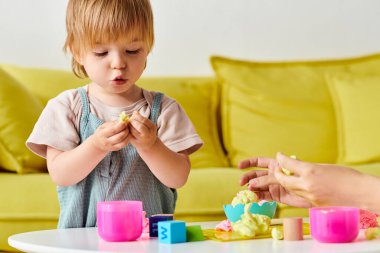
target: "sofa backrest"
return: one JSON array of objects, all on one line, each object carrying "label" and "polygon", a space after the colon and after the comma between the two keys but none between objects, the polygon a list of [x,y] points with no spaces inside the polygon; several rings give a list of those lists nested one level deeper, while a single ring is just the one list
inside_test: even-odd
[{"label": "sofa backrest", "polygon": [[283,62],[260,62],[237,60],[220,57],[212,57],[211,61],[218,81],[221,86],[221,112],[223,142],[232,165],[236,165],[240,160],[252,156],[268,156],[272,157],[279,151],[289,155],[296,155],[299,159],[316,162],[335,163],[337,159],[338,148],[337,141],[337,127],[335,114],[331,96],[327,82],[327,75],[343,73],[358,74],[380,74],[380,54],[349,59],[317,61]]},{"label": "sofa backrest", "polygon": [[[331,95],[327,83],[327,75],[344,73],[357,74],[380,74],[380,54],[349,59],[318,61],[284,62],[259,62],[236,60],[219,57],[212,57],[211,61],[217,77],[172,77],[142,78],[137,83],[146,89],[160,91],[177,100],[187,113],[205,144],[200,150],[190,156],[193,168],[236,166],[240,160],[253,156],[274,156],[279,150],[289,155],[295,155],[301,159],[314,162],[335,163],[339,152],[338,141],[338,129]],[[87,80],[77,78],[69,71],[28,68],[6,65],[0,65],[3,70],[24,87],[44,106],[48,100],[64,90],[77,87],[86,84]],[[24,130],[30,132],[33,126],[26,125]]]}]

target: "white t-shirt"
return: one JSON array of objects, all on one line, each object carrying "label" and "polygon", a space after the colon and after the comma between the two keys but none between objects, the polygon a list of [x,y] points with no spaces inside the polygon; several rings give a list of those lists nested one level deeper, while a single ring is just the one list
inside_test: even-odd
[{"label": "white t-shirt", "polygon": [[[80,145],[79,125],[82,108],[79,92],[75,89],[71,89],[63,92],[56,97],[50,100],[44,109],[35,125],[33,130],[26,143],[27,147],[33,152],[40,156],[46,158],[47,146],[63,151],[68,151]],[[175,100],[164,95],[161,102],[161,110],[157,121],[158,137],[168,148],[175,152],[186,151],[187,154],[191,154],[200,148],[204,144],[196,132],[192,123],[180,105]],[[90,106],[90,111],[103,121],[109,121],[118,120],[119,114],[124,110],[129,116],[134,111],[139,111],[142,116],[149,117],[154,96],[156,92],[142,89],[144,98],[129,106],[125,107],[117,107],[109,106],[103,103],[95,97],[89,96]],[[88,91],[88,86],[83,87]]]}]

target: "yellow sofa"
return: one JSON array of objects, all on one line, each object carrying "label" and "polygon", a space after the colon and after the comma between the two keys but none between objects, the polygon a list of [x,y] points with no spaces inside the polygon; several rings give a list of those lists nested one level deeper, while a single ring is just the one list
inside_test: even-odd
[{"label": "yellow sofa", "polygon": [[[221,57],[212,57],[211,62],[216,76],[204,77],[170,77],[142,78],[138,83],[144,88],[161,91],[177,100],[184,108],[205,143],[203,148],[191,156],[192,170],[187,184],[180,190],[175,214],[176,218],[188,221],[225,219],[222,205],[228,203],[241,188],[238,183],[243,171],[236,168],[237,161],[250,156],[274,156],[277,151],[297,155],[300,159],[318,162],[347,164],[369,174],[380,175],[380,133],[377,129],[380,122],[378,110],[380,103],[376,97],[380,90],[380,54],[349,59],[300,62],[257,62],[233,60]],[[62,91],[85,84],[87,80],[78,79],[71,72],[55,70],[30,68],[1,64],[0,70],[0,250],[12,250],[7,244],[7,237],[13,234],[56,227],[59,211],[55,186],[47,174],[45,161],[29,152],[23,144],[47,101]],[[279,205],[276,217],[293,216],[308,216],[308,210]]]}]

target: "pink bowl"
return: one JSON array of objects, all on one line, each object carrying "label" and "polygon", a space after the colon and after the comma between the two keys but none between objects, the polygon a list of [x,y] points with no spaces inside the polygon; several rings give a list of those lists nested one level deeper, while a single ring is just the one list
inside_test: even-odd
[{"label": "pink bowl", "polygon": [[98,233],[101,238],[106,241],[118,242],[125,241],[132,241],[136,240],[141,236],[142,232],[142,201],[108,201],[106,202],[97,202],[97,217]]},{"label": "pink bowl", "polygon": [[312,237],[320,242],[329,243],[337,243],[350,242],[356,239],[358,235],[359,231],[359,209],[354,207],[317,207],[313,208],[310,208],[310,223],[311,233]]}]

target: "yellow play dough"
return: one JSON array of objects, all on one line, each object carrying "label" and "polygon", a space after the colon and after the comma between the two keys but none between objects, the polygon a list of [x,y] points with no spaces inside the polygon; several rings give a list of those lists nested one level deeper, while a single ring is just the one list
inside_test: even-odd
[{"label": "yellow play dough", "polygon": [[129,121],[129,116],[124,112],[126,111],[122,111],[119,115],[119,121],[122,122],[128,123]]},{"label": "yellow play dough", "polygon": [[249,208],[251,207],[252,203],[250,204],[246,204],[245,206],[244,213],[241,217],[241,220],[237,221],[238,222],[231,223],[233,230],[243,236],[252,238],[256,236],[256,235],[260,235],[269,233],[270,228],[271,220],[268,216],[264,215],[257,214],[253,214],[249,212]]},{"label": "yellow play dough", "polygon": [[239,204],[248,204],[259,201],[257,195],[252,191],[248,190],[244,190],[237,193],[237,194],[233,199],[231,203],[232,206],[235,206]]}]

